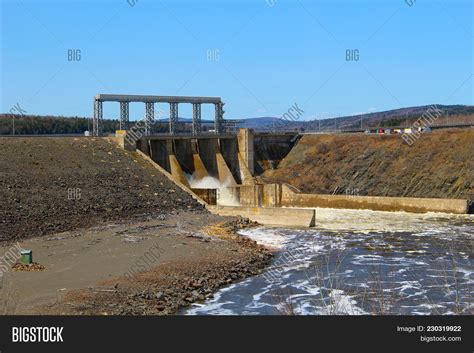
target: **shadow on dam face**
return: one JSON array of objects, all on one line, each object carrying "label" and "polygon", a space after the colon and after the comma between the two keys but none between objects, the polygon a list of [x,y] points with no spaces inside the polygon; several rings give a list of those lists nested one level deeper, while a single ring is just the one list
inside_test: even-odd
[{"label": "shadow on dam face", "polygon": [[301,136],[295,133],[267,134],[264,133],[260,134],[255,134],[254,139],[254,144],[255,174],[260,175],[269,169],[276,169],[278,165],[288,154],[296,144]]}]

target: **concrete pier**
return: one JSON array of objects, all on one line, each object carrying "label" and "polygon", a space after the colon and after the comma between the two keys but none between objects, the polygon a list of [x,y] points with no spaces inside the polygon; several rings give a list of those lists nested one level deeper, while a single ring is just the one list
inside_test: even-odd
[{"label": "concrete pier", "polygon": [[315,227],[315,210],[308,209],[288,208],[273,208],[251,207],[218,206],[207,206],[210,212],[223,216],[239,216],[248,218],[253,221],[257,222],[264,225],[292,227]]}]

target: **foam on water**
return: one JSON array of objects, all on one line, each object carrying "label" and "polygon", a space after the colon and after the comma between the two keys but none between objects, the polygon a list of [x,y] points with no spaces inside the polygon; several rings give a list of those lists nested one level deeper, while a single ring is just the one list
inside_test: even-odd
[{"label": "foam on water", "polygon": [[[423,214],[419,214],[403,212],[390,212],[366,210],[339,209],[325,208],[316,208],[316,227],[327,230],[349,231],[367,234],[373,232],[410,232],[419,233],[419,236],[443,233],[445,231],[437,226],[448,220],[452,221],[457,220],[461,221],[465,227],[474,227],[474,215],[455,215],[431,212]],[[464,231],[463,227],[457,230]]]},{"label": "foam on water", "polygon": [[270,228],[258,227],[253,229],[240,230],[238,233],[247,237],[257,242],[258,243],[271,249],[283,249],[285,245],[291,241],[291,239],[297,234],[282,234],[279,230]]},{"label": "foam on water", "polygon": [[423,315],[429,314],[472,313],[474,306],[471,293],[474,276],[472,244],[474,237],[474,219],[472,215],[416,214],[370,211],[317,209],[316,228],[304,230],[260,227],[241,231],[241,236],[246,236],[277,251],[273,262],[261,275],[249,278],[218,291],[213,298],[202,304],[197,304],[187,310],[184,314],[236,314],[251,315],[266,314],[331,315],[348,314],[352,315],[385,313]]}]

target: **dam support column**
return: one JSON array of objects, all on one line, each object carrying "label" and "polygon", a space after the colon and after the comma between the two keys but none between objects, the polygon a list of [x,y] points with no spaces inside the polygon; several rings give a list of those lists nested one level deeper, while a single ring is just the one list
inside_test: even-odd
[{"label": "dam support column", "polygon": [[147,136],[151,135],[151,131],[154,121],[154,103],[150,102],[146,102],[148,103],[145,103],[146,108],[145,115],[145,135]]},{"label": "dam support column", "polygon": [[235,179],[224,158],[221,153],[221,149],[219,140],[214,141],[214,147],[216,159],[218,175],[218,178],[221,184],[225,186],[232,186],[237,185]]},{"label": "dam support column", "polygon": [[238,136],[238,144],[239,154],[246,168],[253,177],[254,174],[254,135],[253,130],[249,129],[240,129]]},{"label": "dam support column", "polygon": [[170,111],[169,130],[170,134],[172,135],[176,134],[177,130],[178,120],[178,103],[173,102],[171,103],[170,104]]},{"label": "dam support column", "polygon": [[223,116],[224,112],[223,107],[224,103],[220,102],[215,104],[215,133],[218,134],[219,134],[226,131],[224,131]]},{"label": "dam support column", "polygon": [[169,158],[170,169],[172,177],[177,181],[186,186],[189,187],[189,184],[186,177],[184,172],[177,158],[176,159],[174,144],[172,139],[168,139],[166,142],[166,148]]},{"label": "dam support column", "polygon": [[192,141],[191,139],[191,147],[193,155],[194,170],[194,174],[193,177],[197,180],[201,180],[205,178],[210,176],[206,169],[202,160],[199,154],[199,147],[197,139],[193,139]]},{"label": "dam support column", "polygon": [[197,135],[201,133],[201,104],[199,103],[193,103],[193,112],[192,129],[193,135]]},{"label": "dam support column", "polygon": [[120,130],[127,130],[129,125],[129,102],[120,102]]}]

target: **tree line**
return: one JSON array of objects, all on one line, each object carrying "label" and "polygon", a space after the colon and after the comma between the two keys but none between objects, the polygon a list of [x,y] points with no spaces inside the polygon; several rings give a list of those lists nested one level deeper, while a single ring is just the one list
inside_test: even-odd
[{"label": "tree line", "polygon": [[[84,131],[92,131],[92,118],[83,117],[44,116],[17,114],[0,114],[0,135],[26,135],[59,134],[84,134]],[[121,127],[118,119],[102,119],[102,131],[106,134],[113,133]],[[151,128],[152,132],[157,133],[163,133],[169,131],[168,122],[159,121],[155,121]],[[180,131],[191,132],[191,124],[181,122],[177,124]],[[208,130],[209,126],[203,126],[203,130]],[[130,122],[131,126],[137,122]]]}]

